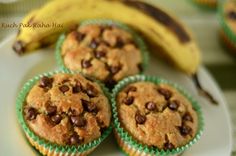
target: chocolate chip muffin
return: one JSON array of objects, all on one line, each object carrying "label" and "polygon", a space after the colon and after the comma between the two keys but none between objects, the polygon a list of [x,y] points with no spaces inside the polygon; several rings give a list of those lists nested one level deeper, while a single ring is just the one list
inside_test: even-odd
[{"label": "chocolate chip muffin", "polygon": [[[127,145],[133,147],[139,146],[143,147],[146,146],[152,150],[161,151],[159,150],[170,151],[185,146],[195,138],[199,130],[199,121],[197,112],[191,103],[191,101],[183,95],[178,89],[167,83],[154,83],[157,81],[145,81],[146,76],[138,76],[134,77],[128,78],[118,84],[113,91],[113,100],[116,112],[114,116],[115,120],[117,117],[116,129],[115,129],[118,142],[122,149],[128,153],[137,153],[133,155],[141,155],[135,148],[127,148]],[[129,139],[125,140],[123,136],[129,135],[132,139]],[[129,141],[133,139],[140,145],[133,145],[136,144]],[[154,78],[151,79],[147,78],[149,80],[154,80]],[[130,81],[137,81],[135,82],[128,82]]]},{"label": "chocolate chip muffin", "polygon": [[222,40],[224,44],[228,49],[236,54],[236,1],[232,0],[227,0],[229,1],[225,1],[225,3],[222,3],[220,9],[219,8],[220,16],[220,20],[222,28],[220,31],[220,35]]},{"label": "chocolate chip muffin", "polygon": [[[64,147],[68,146],[85,147],[89,144],[93,143],[97,145],[103,134],[109,128],[111,120],[111,113],[109,101],[102,88],[99,84],[88,79],[79,74],[61,73],[50,76],[44,76],[37,80],[27,94],[22,105],[22,113],[25,124],[35,135],[44,140],[57,146]],[[37,140],[33,140],[30,135],[26,133],[31,143],[37,148]],[[51,155],[48,151],[47,155]]]},{"label": "chocolate chip muffin", "polygon": [[65,67],[71,70],[78,70],[86,74],[94,77],[104,82],[109,86],[113,86],[117,82],[123,78],[128,76],[137,74],[141,72],[144,67],[145,54],[146,49],[142,40],[135,34],[129,32],[129,29],[125,29],[119,25],[112,23],[109,24],[101,22],[99,23],[96,19],[96,23],[82,24],[78,29],[71,32],[66,36],[61,46],[60,51],[60,56]]},{"label": "chocolate chip muffin", "polygon": [[200,6],[205,8],[208,9],[216,9],[217,8],[218,0],[193,0],[194,2]]}]

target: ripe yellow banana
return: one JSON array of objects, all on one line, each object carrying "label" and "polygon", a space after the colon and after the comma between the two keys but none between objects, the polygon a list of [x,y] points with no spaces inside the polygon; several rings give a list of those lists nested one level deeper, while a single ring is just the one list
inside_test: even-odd
[{"label": "ripe yellow banana", "polygon": [[[52,0],[40,9],[31,13],[22,22],[27,26],[27,24],[30,26],[21,28],[19,33],[13,46],[16,52],[21,53],[39,48],[46,44],[52,43],[62,31],[66,31],[70,25],[78,23],[83,20],[96,18],[105,19],[111,19],[122,22],[130,26],[136,30],[142,33],[147,40],[162,49],[162,50],[167,57],[175,66],[188,74],[194,74],[196,71],[200,62],[200,52],[191,35],[188,30],[173,17],[157,7],[151,5],[146,2],[138,0],[65,0]],[[61,27],[56,27],[52,24],[64,25]],[[41,25],[43,27],[32,27],[35,25]],[[156,49],[155,51],[159,53],[160,49]],[[50,26],[46,27],[47,24],[51,24]]]}]

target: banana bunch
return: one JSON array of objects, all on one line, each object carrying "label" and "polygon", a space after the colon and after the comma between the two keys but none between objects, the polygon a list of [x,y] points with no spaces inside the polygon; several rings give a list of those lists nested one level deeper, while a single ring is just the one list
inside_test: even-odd
[{"label": "banana bunch", "polygon": [[156,47],[153,51],[157,53],[161,53],[179,69],[190,75],[196,73],[200,60],[200,53],[198,48],[189,31],[178,21],[175,18],[159,8],[141,0],[67,0],[53,0],[48,2],[45,6],[28,14],[23,20],[18,34],[14,43],[13,48],[16,52],[20,54],[37,49],[38,48],[49,45],[55,42],[60,33],[67,30],[71,25],[78,24],[82,21],[88,19],[110,19],[122,22],[128,25],[142,34],[148,42]]}]

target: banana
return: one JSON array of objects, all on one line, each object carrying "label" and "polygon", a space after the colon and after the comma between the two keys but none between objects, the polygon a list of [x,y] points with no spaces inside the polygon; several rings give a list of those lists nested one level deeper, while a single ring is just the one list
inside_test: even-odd
[{"label": "banana", "polygon": [[[190,75],[195,74],[200,63],[200,52],[190,32],[178,21],[175,18],[159,8],[151,5],[146,2],[139,0],[96,0],[96,2],[93,0],[51,0],[44,6],[38,10],[33,12],[21,22],[26,26],[20,28],[20,32],[16,38],[13,48],[17,53],[22,53],[36,49],[46,44],[49,44],[56,40],[56,39],[60,33],[67,30],[72,25],[87,19],[110,19],[122,22],[128,25],[141,33],[149,43],[151,43],[157,47],[154,52],[158,53],[162,52],[168,59],[171,62],[179,69]],[[63,25],[57,27],[54,25]]]}]

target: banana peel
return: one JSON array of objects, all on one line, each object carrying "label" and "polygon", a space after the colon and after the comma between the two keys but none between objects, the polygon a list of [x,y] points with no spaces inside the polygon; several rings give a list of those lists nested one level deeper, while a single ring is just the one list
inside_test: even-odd
[{"label": "banana peel", "polygon": [[[110,19],[122,22],[128,25],[142,34],[147,41],[161,48],[154,49],[154,52],[158,53],[162,52],[170,62],[172,62],[177,68],[190,75],[195,74],[200,63],[200,52],[189,30],[182,24],[172,15],[168,14],[164,11],[156,6],[153,6],[144,1],[138,0],[96,0],[96,2],[93,0],[52,0],[40,9],[33,11],[23,19],[22,23],[29,27],[21,27],[19,33],[16,38],[13,48],[17,53],[22,54],[50,44],[54,43],[60,33],[68,30],[72,25],[77,24],[86,19]],[[52,23],[62,25],[62,27],[53,27]],[[51,25],[47,27],[44,26],[40,27],[35,27],[40,24]]]}]

